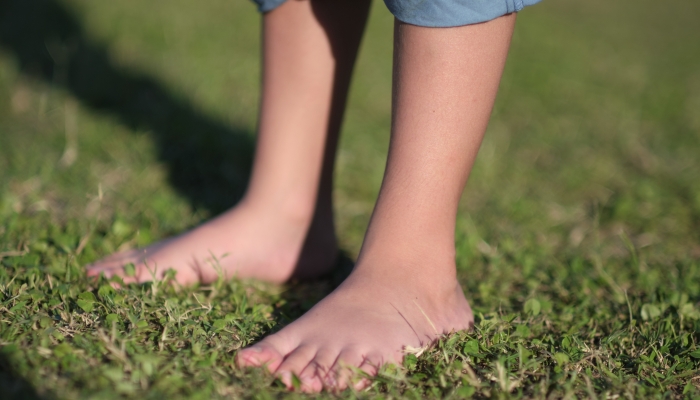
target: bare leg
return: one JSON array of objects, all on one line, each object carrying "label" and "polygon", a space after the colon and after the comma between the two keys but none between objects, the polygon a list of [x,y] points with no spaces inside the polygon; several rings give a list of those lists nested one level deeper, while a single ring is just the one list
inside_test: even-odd
[{"label": "bare leg", "polygon": [[[351,74],[369,9],[369,0],[336,0],[330,1],[290,1],[263,16],[263,83],[258,142],[250,185],[244,198],[235,208],[189,232],[142,249],[116,254],[88,267],[89,275],[124,275],[123,265],[133,262],[137,268],[136,277],[125,277],[125,282],[151,280],[151,270],[159,277],[167,269],[176,269],[179,283],[210,282],[218,277],[217,267],[228,277],[258,278],[273,282],[283,282],[294,276],[306,278],[322,275],[332,267],[337,255],[337,247],[333,224],[331,192],[335,152]],[[216,268],[212,256],[218,260]]]},{"label": "bare leg", "polygon": [[423,347],[433,342],[440,334],[471,328],[473,316],[456,277],[454,257],[454,230],[458,203],[488,122],[505,61],[516,16],[508,15],[486,23],[454,28],[426,28],[397,23],[395,31],[395,51],[393,125],[387,168],[377,204],[355,270],[342,285],[298,320],[255,345],[239,352],[238,363],[242,366],[265,365],[290,386],[292,373],[299,376],[304,390],[317,391],[324,388],[342,389],[351,383],[350,367],[357,367],[373,375],[381,364],[401,362],[406,349]]}]

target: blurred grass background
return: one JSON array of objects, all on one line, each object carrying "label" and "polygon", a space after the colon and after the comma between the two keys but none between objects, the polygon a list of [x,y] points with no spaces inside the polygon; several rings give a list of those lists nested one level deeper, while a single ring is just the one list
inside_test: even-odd
[{"label": "blurred grass background", "polygon": [[[700,384],[690,373],[665,383],[633,361],[642,353],[626,352],[623,339],[612,335],[624,326],[628,343],[653,343],[634,320],[650,332],[669,332],[665,342],[679,340],[663,357],[681,357],[671,373],[698,370],[697,358],[688,356],[697,346],[700,291],[700,53],[699,2],[689,0],[672,2],[548,0],[521,13],[491,124],[463,199],[457,230],[458,269],[466,292],[481,320],[511,312],[537,337],[549,335],[560,348],[564,335],[579,331],[599,353],[624,363],[609,368],[618,381],[593,368],[591,388],[572,386],[572,393],[624,393],[630,382],[640,382],[660,393],[683,394]],[[30,271],[85,289],[80,266],[123,247],[143,245],[182,231],[235,204],[245,187],[254,143],[259,81],[259,17],[250,2],[225,0],[198,2],[175,0],[92,2],[80,0],[7,0],[0,5],[0,257],[4,313],[21,300],[21,283],[36,285]],[[356,256],[380,185],[388,143],[391,80],[392,18],[380,0],[375,2],[355,74],[338,158],[336,209],[341,245],[352,256]],[[27,359],[5,362],[40,392],[70,397],[111,387],[81,383],[80,372],[49,366],[35,373],[37,343],[19,327],[34,320],[31,300],[23,318],[20,308],[2,317],[2,345],[17,344]],[[284,312],[290,319],[309,307],[325,289],[300,291],[263,288],[259,300],[289,301]],[[261,313],[249,336],[239,335],[230,346],[239,347],[285,319]],[[519,392],[527,397],[567,392],[538,391],[543,375],[533,374]],[[405,388],[440,397],[457,391],[432,392],[431,374]],[[529,299],[536,299],[547,317],[522,309]],[[241,380],[221,384],[246,387],[251,381]],[[486,356],[483,372],[497,364]],[[422,368],[435,368],[440,363],[428,361]],[[142,384],[143,394],[158,394]],[[506,324],[498,329],[509,332],[516,328]],[[607,349],[601,336],[616,344]]]}]

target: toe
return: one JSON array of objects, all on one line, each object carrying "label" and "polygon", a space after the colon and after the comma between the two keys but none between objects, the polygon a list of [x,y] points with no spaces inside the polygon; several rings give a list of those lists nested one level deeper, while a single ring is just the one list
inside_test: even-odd
[{"label": "toe", "polygon": [[[98,276],[103,275],[108,278],[118,276],[124,280],[123,284],[137,283],[149,280],[159,272],[159,268],[156,268],[156,264],[151,259],[145,256],[153,251],[146,249],[133,249],[112,255],[86,266],[88,276]],[[127,269],[130,264],[133,269],[133,274],[127,273]]]},{"label": "toe", "polygon": [[384,363],[384,357],[380,354],[369,354],[358,368],[366,376],[360,376],[358,380],[354,383],[353,388],[356,390],[361,390],[365,388],[371,384],[369,377],[373,377],[377,375],[379,369]]},{"label": "toe", "polygon": [[[106,277],[110,278],[115,276],[119,277],[124,285],[135,283],[141,283],[155,279],[159,279],[163,276],[159,271],[160,269],[153,263],[143,260],[145,261],[135,264],[129,262],[112,266],[112,267],[103,271]],[[127,269],[133,269],[130,271]]]},{"label": "toe", "polygon": [[87,275],[92,277],[96,277],[103,273],[103,268],[99,265],[87,265],[86,267],[86,271]]},{"label": "toe", "polygon": [[124,286],[124,282],[123,281],[121,275],[116,273],[118,269],[113,266],[109,267],[109,266],[100,265],[98,266],[90,266],[87,271],[87,275],[93,282],[97,283],[101,277],[108,281],[113,288],[118,289]]},{"label": "toe", "polygon": [[264,342],[261,342],[241,350],[237,353],[236,361],[239,368],[254,367],[266,366],[271,372],[275,371],[282,361],[284,357],[282,353],[277,350],[274,346]]},{"label": "toe", "polygon": [[317,349],[315,346],[301,345],[286,356],[283,361],[276,370],[275,373],[288,388],[293,388],[293,376],[299,377],[304,369],[306,368],[317,353]]},{"label": "toe", "polygon": [[110,268],[102,270],[101,273],[103,275],[108,279],[113,280],[111,279],[117,280],[118,279],[121,286],[140,282],[141,269],[138,267],[134,267],[135,274],[127,274],[125,266],[119,265],[121,266],[113,266]]},{"label": "toe", "polygon": [[317,352],[316,356],[312,359],[304,369],[299,376],[302,386],[302,390],[305,392],[320,392],[323,388],[326,377],[338,356],[339,351],[326,348],[323,348]]},{"label": "toe", "polygon": [[301,384],[301,391],[305,393],[316,393],[320,392],[323,388],[323,380],[316,373],[317,368],[313,361],[308,364],[306,368],[300,373],[298,377]]},{"label": "toe", "polygon": [[332,368],[326,376],[325,383],[326,387],[331,390],[343,390],[349,386],[350,386],[353,380],[356,375],[357,369],[362,363],[364,361],[364,357],[359,349],[350,347],[343,350],[340,353]]},{"label": "toe", "polygon": [[108,277],[107,273],[103,267],[96,265],[90,265],[86,266],[86,275],[91,278],[96,279],[102,276]]},{"label": "toe", "polygon": [[87,275],[90,276],[97,276],[102,275],[109,276],[111,272],[115,267],[114,263],[108,263],[101,261],[93,264],[86,265]]},{"label": "toe", "polygon": [[131,262],[136,262],[142,254],[142,251],[131,249],[133,250],[128,250],[118,253],[110,255],[86,266],[89,271],[100,271],[107,270],[119,267]]}]

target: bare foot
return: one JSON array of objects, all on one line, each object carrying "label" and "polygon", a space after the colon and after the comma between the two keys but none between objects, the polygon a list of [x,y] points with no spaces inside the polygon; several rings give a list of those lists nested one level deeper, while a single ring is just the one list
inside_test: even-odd
[{"label": "bare foot", "polygon": [[[130,250],[107,257],[87,267],[89,276],[105,275],[109,277],[115,275],[122,277],[125,283],[142,282],[161,278],[167,269],[177,270],[176,279],[180,284],[207,283],[214,281],[221,275],[225,278],[253,278],[275,283],[285,282],[293,277],[312,278],[325,274],[332,268],[337,256],[337,246],[331,214],[308,217],[286,214],[278,210],[263,209],[241,203],[240,205],[216,218],[188,232],[141,249]],[[132,262],[136,268],[135,276],[126,276],[124,267]]]},{"label": "bare foot", "polygon": [[386,261],[378,259],[374,261],[361,261],[344,283],[299,319],[275,334],[269,336],[260,342],[239,352],[236,360],[240,367],[265,366],[289,387],[293,388],[292,375],[298,376],[302,391],[317,392],[325,388],[329,390],[342,390],[348,387],[360,389],[368,382],[356,374],[357,369],[374,376],[379,367],[388,363],[400,364],[406,353],[418,351],[430,345],[442,334],[468,329],[473,325],[473,315],[459,284],[454,278],[441,282],[391,274],[385,269],[381,270],[366,268],[370,263]]}]

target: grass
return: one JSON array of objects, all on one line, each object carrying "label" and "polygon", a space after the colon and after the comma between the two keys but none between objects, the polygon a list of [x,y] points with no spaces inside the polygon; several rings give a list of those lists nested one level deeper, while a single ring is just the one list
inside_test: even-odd
[{"label": "grass", "polygon": [[[258,91],[259,20],[251,4],[221,0],[197,3],[180,0],[93,2],[81,0],[9,0],[0,4],[0,388],[2,398],[142,398],[297,397],[261,371],[239,371],[232,365],[236,350],[289,323],[329,292],[338,280],[275,287],[256,282],[218,282],[210,286],[177,290],[163,281],[114,291],[107,285],[88,286],[82,265],[116,250],[148,243],[191,227],[235,203],[246,184],[253,142]],[[419,357],[409,356],[401,367],[385,368],[367,391],[319,397],[370,398],[504,398],[619,397],[700,398],[700,134],[700,53],[694,50],[700,38],[695,21],[700,4],[691,0],[669,3],[623,0],[549,1],[521,13],[493,119],[463,200],[457,226],[457,260],[460,279],[477,315],[475,331],[449,336]],[[336,213],[343,250],[356,256],[381,180],[390,120],[391,17],[377,0],[357,68],[339,158]]]}]

